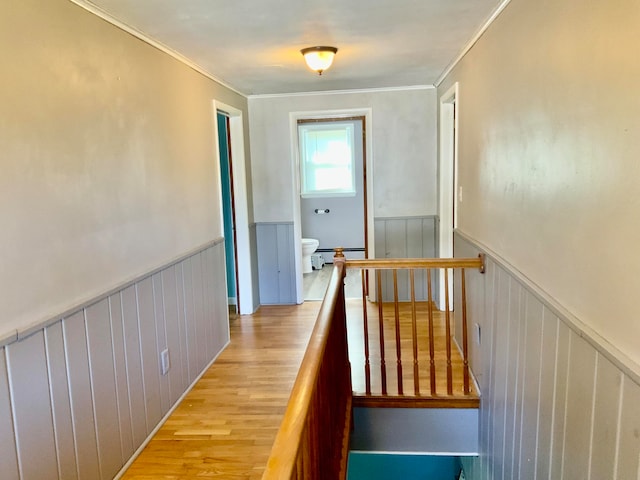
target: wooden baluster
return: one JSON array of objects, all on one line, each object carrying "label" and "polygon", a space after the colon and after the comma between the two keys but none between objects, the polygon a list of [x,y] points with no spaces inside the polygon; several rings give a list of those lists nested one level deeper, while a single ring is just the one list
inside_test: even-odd
[{"label": "wooden baluster", "polygon": [[451,334],[450,315],[449,292],[448,273],[448,269],[444,267],[445,305],[446,336],[446,348],[447,370],[447,395],[453,395],[452,363],[451,358]]},{"label": "wooden baluster", "polygon": [[431,279],[431,271],[430,267],[427,271],[427,284],[428,298],[427,300],[428,316],[429,344],[430,366],[430,387],[431,395],[436,396],[436,379],[435,356],[434,338],[433,317],[433,303]]},{"label": "wooden baluster", "polygon": [[414,393],[417,397],[420,393],[419,380],[418,344],[417,335],[417,321],[415,295],[415,286],[414,269],[410,269],[410,284],[411,298],[412,320],[412,332],[413,354],[413,364],[414,386]]},{"label": "wooden baluster", "polygon": [[367,297],[366,278],[369,272],[365,269],[361,269],[362,289],[362,295],[363,317],[364,339],[365,367],[365,380],[366,394],[371,396],[371,381],[370,362],[368,322],[367,304],[366,295]]},{"label": "wooden baluster", "polygon": [[399,314],[398,288],[397,281],[397,269],[393,269],[394,300],[395,326],[396,353],[397,361],[397,376],[398,394],[403,396],[402,360],[401,355],[400,321]]},{"label": "wooden baluster", "polygon": [[470,393],[469,378],[468,351],[468,331],[467,324],[466,301],[465,269],[461,267],[461,285],[462,307],[462,324],[463,336],[463,374],[464,394],[467,395]]},{"label": "wooden baluster", "polygon": [[377,283],[377,292],[379,316],[379,332],[380,354],[381,378],[382,395],[387,395],[386,369],[385,356],[384,334],[383,315],[382,283],[381,280],[381,271],[376,269]]}]

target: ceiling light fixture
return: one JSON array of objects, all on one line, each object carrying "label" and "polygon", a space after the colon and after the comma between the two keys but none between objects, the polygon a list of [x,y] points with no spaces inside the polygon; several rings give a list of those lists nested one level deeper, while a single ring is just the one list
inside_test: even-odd
[{"label": "ceiling light fixture", "polygon": [[334,57],[338,50],[337,48],[328,46],[315,46],[302,49],[301,52],[304,57],[306,62],[309,67],[320,75],[322,75],[323,71],[329,68],[333,61]]}]

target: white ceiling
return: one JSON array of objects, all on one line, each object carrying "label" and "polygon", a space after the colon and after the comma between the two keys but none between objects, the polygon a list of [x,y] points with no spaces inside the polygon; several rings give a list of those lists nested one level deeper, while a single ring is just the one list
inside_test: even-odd
[{"label": "white ceiling", "polygon": [[[96,7],[115,19],[184,57],[203,71],[246,95],[432,85],[505,0],[235,0],[76,0],[72,0],[77,3]],[[300,53],[301,48],[316,45],[336,46],[339,50],[332,67],[320,77],[307,69]]]}]

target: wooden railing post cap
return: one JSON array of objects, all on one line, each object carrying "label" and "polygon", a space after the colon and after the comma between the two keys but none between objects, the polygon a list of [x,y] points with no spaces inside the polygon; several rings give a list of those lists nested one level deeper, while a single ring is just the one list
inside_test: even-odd
[{"label": "wooden railing post cap", "polygon": [[335,259],[339,259],[339,261],[344,261],[345,259],[344,253],[344,248],[342,247],[338,247],[334,248],[335,253],[334,256],[334,262],[335,264]]},{"label": "wooden railing post cap", "polygon": [[485,266],[486,258],[485,254],[484,253],[480,253],[478,256],[481,262],[481,266],[479,268],[479,272],[482,274],[484,274],[486,270]]}]

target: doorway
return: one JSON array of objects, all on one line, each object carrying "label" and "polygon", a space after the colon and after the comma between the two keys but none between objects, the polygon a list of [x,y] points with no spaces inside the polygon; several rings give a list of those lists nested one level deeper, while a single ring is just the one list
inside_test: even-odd
[{"label": "doorway", "polygon": [[233,161],[230,137],[229,114],[219,109],[216,113],[217,117],[219,158],[220,162],[220,175],[222,202],[222,217],[225,242],[225,259],[227,286],[227,295],[230,312],[238,314],[239,297],[237,274],[238,269],[237,265],[238,261],[236,247],[237,242],[235,224],[235,207],[233,183]]},{"label": "doorway", "polygon": [[[456,83],[440,97],[439,106],[439,149],[440,153],[439,160],[439,213],[440,217],[439,240],[439,257],[444,258],[454,257],[454,231],[457,225],[457,203],[455,194],[457,190],[458,138],[458,112],[459,108],[458,93],[458,83]],[[440,286],[438,306],[442,311],[445,307],[445,283],[444,272],[441,271],[439,281]],[[453,306],[453,275],[448,277],[449,304]]]},{"label": "doorway", "polygon": [[[243,111],[214,99],[213,104],[213,111],[214,131],[216,135],[215,149],[218,166],[220,199],[220,231],[225,232],[225,210],[233,227],[231,233],[224,233],[225,244],[232,244],[233,257],[229,252],[225,252],[227,259],[233,259],[234,275],[228,274],[229,284],[234,283],[235,291],[227,292],[232,304],[234,296],[237,313],[242,315],[253,313],[257,308],[254,299],[258,299],[253,290],[254,278],[252,265],[255,260],[251,255],[248,206],[248,200],[244,146],[245,139],[244,130]],[[227,189],[223,188],[223,145],[226,145],[231,159],[231,166]]]},{"label": "doorway", "polygon": [[[372,190],[371,176],[366,173],[372,171],[371,138],[370,132],[371,118],[371,109],[345,111],[297,112],[290,114],[294,177],[296,184],[294,191],[294,235],[301,246],[301,238],[318,238],[320,244],[317,251],[326,263],[332,262],[334,247],[344,247],[347,258],[370,258],[373,250],[373,231],[371,188]],[[351,192],[347,190],[335,195],[319,196],[309,195],[306,189],[304,174],[301,166],[305,160],[301,154],[302,138],[300,132],[304,130],[312,132],[335,128],[353,131],[354,149],[358,151],[360,165],[353,170],[356,185]],[[298,247],[295,260],[297,283],[297,303],[304,302],[304,278],[302,264],[302,249]],[[340,235],[339,231],[346,231],[357,233],[355,237]],[[347,208],[343,202],[348,199],[354,204]],[[358,297],[362,293],[358,284]]]},{"label": "doorway", "polygon": [[[313,270],[303,269],[304,300],[322,300],[328,283],[335,247],[343,247],[347,259],[363,259],[367,256],[366,223],[366,205],[364,129],[365,117],[350,117],[352,118],[298,119],[298,142],[300,150],[300,168],[301,188],[300,201],[302,237],[319,240],[319,245],[313,256]],[[361,284],[350,286],[360,278],[355,276],[345,281],[352,296],[354,290],[360,296]]]}]

